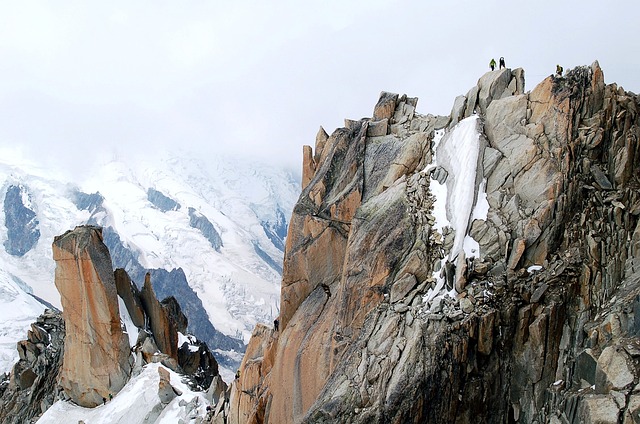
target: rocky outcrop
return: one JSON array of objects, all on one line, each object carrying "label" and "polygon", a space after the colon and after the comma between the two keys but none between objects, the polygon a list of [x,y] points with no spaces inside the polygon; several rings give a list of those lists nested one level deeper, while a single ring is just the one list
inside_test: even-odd
[{"label": "rocky outcrop", "polygon": [[8,253],[14,256],[24,256],[27,252],[33,248],[40,238],[40,231],[38,228],[38,222],[36,214],[33,210],[29,208],[29,193],[26,187],[20,186],[12,185],[7,188],[4,201],[4,210],[5,218],[4,223],[7,229],[7,239],[4,243],[4,247]]},{"label": "rocky outcrop", "polygon": [[549,77],[529,93],[524,93],[524,71],[504,69],[486,73],[467,94],[456,99],[450,117],[417,114],[417,99],[382,92],[372,118],[349,122],[328,137],[317,137],[315,151],[305,150],[303,190],[290,222],[284,262],[279,332],[256,326],[231,395],[231,422],[268,423],[470,422],[523,423],[636,422],[638,409],[640,324],[640,219],[640,167],[639,97],[605,81],[598,63],[574,69],[562,77]]},{"label": "rocky outcrop", "polygon": [[103,242],[100,227],[82,226],[53,239],[53,257],[56,262],[55,283],[60,293],[66,330],[64,359],[58,382],[67,396],[80,405],[87,407],[94,407],[102,403],[102,399],[120,390],[128,380],[131,370],[129,341],[121,328],[116,286],[109,253]]},{"label": "rocky outcrop", "polygon": [[212,223],[210,222],[208,218],[197,211],[193,208],[189,207],[188,211],[190,220],[190,226],[193,228],[198,229],[216,251],[220,252],[221,247],[223,247],[222,239]]},{"label": "rocky outcrop", "polygon": [[184,373],[191,376],[191,381],[195,384],[191,385],[198,390],[205,390],[211,386],[213,380],[218,375],[218,365],[207,345],[196,340],[190,343],[183,343],[178,350],[178,362],[181,368]]},{"label": "rocky outcrop", "polygon": [[170,307],[165,307],[162,303],[158,301],[151,285],[150,274],[147,272],[140,298],[142,305],[149,320],[149,325],[159,350],[175,360],[177,360],[178,342],[178,324],[176,319],[172,316]]},{"label": "rocky outcrop", "polygon": [[26,340],[18,342],[17,347],[20,359],[14,366],[9,376],[5,376],[0,383],[0,422],[8,424],[20,424],[31,422],[38,417],[57,400],[58,393],[55,389],[59,370],[63,359],[65,327],[62,315],[51,310],[47,310],[32,324]]},{"label": "rocky outcrop", "polygon": [[[123,244],[115,230],[107,226],[103,230],[104,241],[109,249],[115,267],[121,267],[126,269],[128,274],[134,282],[138,284],[143,283],[147,272],[151,274],[152,287],[158,299],[163,299],[172,296],[178,300],[182,311],[188,319],[188,331],[210,346],[214,346],[218,349],[244,352],[244,344],[239,340],[225,335],[214,328],[205,310],[201,300],[192,288],[190,287],[183,269],[179,268],[168,271],[164,269],[145,269],[138,261],[137,254]],[[238,363],[223,355],[217,355],[216,360],[231,368],[237,368]]]},{"label": "rocky outcrop", "polygon": [[181,205],[179,203],[163,194],[163,193],[157,190],[152,188],[148,188],[147,193],[147,199],[157,208],[162,212],[173,211],[180,209]]},{"label": "rocky outcrop", "polygon": [[158,396],[162,404],[167,404],[171,402],[175,397],[181,395],[182,393],[172,386],[170,382],[170,374],[168,370],[162,367],[159,367],[158,370],[160,378],[159,382],[158,391]]},{"label": "rocky outcrop", "polygon": [[114,272],[114,276],[116,284],[117,294],[122,299],[135,326],[139,328],[145,328],[145,315],[140,298],[140,292],[125,270],[121,268],[117,268]]}]

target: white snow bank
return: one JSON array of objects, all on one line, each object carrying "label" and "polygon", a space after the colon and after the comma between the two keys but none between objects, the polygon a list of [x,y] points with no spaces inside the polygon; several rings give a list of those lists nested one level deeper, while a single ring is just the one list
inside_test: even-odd
[{"label": "white snow bank", "polygon": [[[445,227],[451,227],[455,232],[454,243],[448,255],[441,260],[441,271],[444,267],[447,261],[453,261],[462,250],[467,257],[480,257],[479,244],[468,234],[469,224],[475,219],[487,219],[489,207],[485,189],[487,180],[478,181],[477,170],[481,149],[480,134],[478,130],[478,117],[474,115],[459,122],[448,134],[439,131],[434,134],[434,153],[432,161],[422,172],[429,173],[433,168],[441,167],[447,171],[447,178],[444,184],[432,179],[430,183],[430,190],[435,199],[433,206],[433,214],[436,219],[433,228],[442,234]],[[432,274],[436,282],[435,287],[429,290],[423,299],[425,303],[429,303],[438,296],[448,295],[455,297],[455,290],[443,292],[445,282],[440,270]]]},{"label": "white snow bank", "polygon": [[125,303],[122,298],[118,295],[118,303],[121,322],[124,326],[129,339],[129,344],[132,348],[136,344],[138,335],[138,329],[133,322],[131,318]]},{"label": "white snow bank", "polygon": [[446,208],[447,216],[455,232],[454,243],[450,255],[451,260],[455,259],[463,247],[469,223],[475,204],[477,188],[477,168],[480,151],[480,135],[477,130],[477,123],[478,117],[474,115],[459,122],[449,134],[445,136],[437,148],[437,157],[438,165],[443,167],[449,173],[446,182],[448,194],[446,201]]},{"label": "white snow bank", "polygon": [[[145,418],[160,401],[158,395],[159,371],[160,364],[150,364],[145,366],[141,374],[131,379],[119,393],[114,396],[112,400],[95,408],[84,408],[67,401],[58,401],[47,410],[36,423],[40,424],[76,423],[81,420],[88,424],[142,424],[146,422]],[[170,384],[184,393],[172,400],[162,411],[155,424],[173,424],[178,423],[180,419],[189,422],[184,415],[184,408],[179,405],[181,399],[189,403],[194,397],[198,397],[197,415],[202,416],[206,415],[206,406],[209,405],[204,396],[204,392],[192,392],[187,385],[181,382],[179,374],[170,370]]]},{"label": "white snow bank", "polygon": [[188,347],[191,352],[196,352],[199,350],[199,346],[198,346],[193,343],[196,343],[197,339],[192,335],[186,335],[182,334],[184,333],[178,332],[178,339],[177,346],[178,348],[182,347],[184,343],[187,343]]}]

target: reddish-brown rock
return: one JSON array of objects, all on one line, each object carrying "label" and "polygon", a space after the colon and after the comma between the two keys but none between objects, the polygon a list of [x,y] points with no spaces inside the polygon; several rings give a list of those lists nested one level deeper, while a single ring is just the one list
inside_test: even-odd
[{"label": "reddish-brown rock", "polygon": [[102,232],[100,228],[91,226],[81,226],[53,239],[53,257],[56,262],[55,283],[60,293],[66,329],[63,364],[59,376],[59,383],[66,393],[75,403],[87,407],[94,407],[102,403],[102,399],[119,391],[127,381],[131,370],[131,355],[127,336],[122,332],[115,283],[110,254],[102,239]]},{"label": "reddish-brown rock", "polygon": [[171,317],[168,310],[157,299],[151,284],[149,272],[145,276],[145,280],[140,298],[143,307],[149,319],[149,323],[156,343],[161,352],[166,354],[173,359],[177,361],[178,357],[178,345],[177,324]]}]

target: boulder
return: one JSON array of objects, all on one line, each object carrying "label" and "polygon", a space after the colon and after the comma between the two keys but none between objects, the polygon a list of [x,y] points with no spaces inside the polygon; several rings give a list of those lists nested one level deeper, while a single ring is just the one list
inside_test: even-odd
[{"label": "boulder", "polygon": [[493,100],[502,98],[509,85],[512,77],[511,70],[507,68],[500,69],[502,70],[485,73],[478,82],[478,104],[482,113],[486,112],[488,107]]},{"label": "boulder", "polygon": [[596,375],[597,359],[594,357],[591,349],[586,349],[577,356],[574,368],[574,378],[576,379],[576,383],[581,385],[581,381],[585,381],[589,385],[594,385],[596,380]]},{"label": "boulder", "polygon": [[373,120],[378,121],[385,119],[390,119],[393,117],[396,107],[396,103],[398,100],[398,94],[385,92],[383,91],[380,95],[377,103],[374,108],[373,115]]},{"label": "boulder", "polygon": [[159,366],[158,371],[160,377],[158,387],[158,395],[162,404],[166,404],[170,403],[173,399],[177,397],[178,393],[176,391],[170,383],[170,375],[169,371]]},{"label": "boulder", "polygon": [[600,395],[591,395],[586,397],[581,401],[578,416],[578,422],[584,423],[601,424],[617,424],[620,411],[618,406],[614,399],[610,396]]},{"label": "boulder", "polygon": [[384,136],[388,134],[388,119],[386,118],[379,121],[370,121],[367,132],[367,137],[375,137]]},{"label": "boulder", "polygon": [[212,405],[217,405],[220,401],[224,402],[228,386],[219,375],[214,377],[209,388],[206,393],[206,398],[210,401]]},{"label": "boulder", "polygon": [[611,390],[619,390],[624,389],[633,383],[634,379],[634,375],[632,368],[629,364],[630,359],[622,347],[610,346],[603,350],[598,359],[596,370],[595,383],[595,388],[597,393],[607,393]]}]

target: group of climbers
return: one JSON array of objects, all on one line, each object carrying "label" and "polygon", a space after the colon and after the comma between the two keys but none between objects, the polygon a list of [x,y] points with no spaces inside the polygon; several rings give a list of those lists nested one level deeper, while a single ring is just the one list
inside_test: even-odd
[{"label": "group of climbers", "polygon": [[[556,65],[556,74],[558,77],[562,77],[563,72],[563,68],[560,64]],[[496,62],[494,58],[492,58],[489,63],[490,71],[494,71],[496,66]],[[500,57],[499,62],[499,69],[507,68],[506,67],[504,57]]]},{"label": "group of climbers", "polygon": [[[506,68],[504,57],[500,57],[499,62],[499,69]],[[495,70],[496,64],[496,63],[495,59],[492,58],[489,64],[491,71]]]}]

